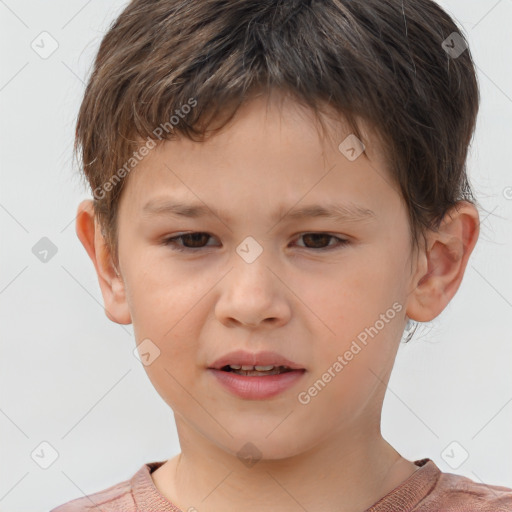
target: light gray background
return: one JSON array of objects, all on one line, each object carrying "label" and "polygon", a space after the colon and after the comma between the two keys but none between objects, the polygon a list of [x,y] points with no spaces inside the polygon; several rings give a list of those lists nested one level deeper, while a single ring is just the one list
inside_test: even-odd
[{"label": "light gray background", "polygon": [[[0,512],[45,511],[69,500],[107,488],[132,476],[145,462],[163,460],[180,452],[172,413],[153,388],[133,352],[135,345],[132,328],[111,323],[103,312],[102,299],[93,266],[74,231],[74,218],[78,201],[90,195],[81,186],[72,163],[72,144],[75,119],[92,59],[107,27],[124,6],[125,1],[75,0],[32,1],[0,0],[0,33],[2,53],[0,72],[0,163],[1,167],[0,218],[1,227],[0,302],[1,351],[0,356]],[[382,434],[409,460],[431,457],[442,470],[462,474],[474,480],[512,487],[512,439],[511,322],[512,318],[512,178],[510,151],[512,135],[511,0],[449,0],[440,3],[458,20],[467,35],[478,68],[482,97],[481,111],[469,162],[470,177],[486,212],[481,212],[481,235],[457,295],[440,317],[417,332],[411,343],[401,347],[384,405]],[[42,31],[48,31],[60,46],[49,58],[43,60],[30,46]],[[44,264],[31,251],[42,237],[48,237],[57,247],[57,254]],[[46,470],[30,456],[36,450],[42,463],[52,455],[40,442],[51,443],[59,458]],[[460,458],[463,449],[469,453],[468,459],[454,470],[446,461]]]}]

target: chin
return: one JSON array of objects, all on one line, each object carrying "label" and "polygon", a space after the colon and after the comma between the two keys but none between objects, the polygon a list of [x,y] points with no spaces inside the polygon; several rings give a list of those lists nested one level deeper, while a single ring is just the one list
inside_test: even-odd
[{"label": "chin", "polygon": [[289,459],[301,454],[308,449],[308,445],[301,446],[300,441],[297,437],[297,430],[292,431],[284,430],[278,435],[276,430],[269,435],[272,429],[263,431],[257,430],[251,430],[250,425],[244,425],[241,434],[235,433],[231,428],[230,433],[234,436],[227,441],[227,445],[223,443],[218,443],[221,448],[232,455],[237,457],[248,469],[259,462],[270,461],[275,461]]}]

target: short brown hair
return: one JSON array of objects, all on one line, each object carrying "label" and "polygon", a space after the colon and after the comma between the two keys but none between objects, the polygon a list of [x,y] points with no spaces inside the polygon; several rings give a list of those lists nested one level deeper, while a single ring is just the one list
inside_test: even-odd
[{"label": "short brown hair", "polygon": [[[94,196],[95,210],[117,265],[117,209],[127,172],[126,163],[146,140],[154,143],[156,127],[167,127],[158,131],[157,143],[179,135],[203,141],[206,133],[221,129],[251,96],[278,90],[291,95],[296,101],[311,108],[316,115],[328,111],[342,115],[354,133],[365,143],[357,122],[358,117],[371,125],[382,141],[390,172],[406,203],[414,247],[426,229],[437,229],[446,212],[462,199],[476,204],[466,172],[467,151],[474,130],[479,102],[479,92],[474,65],[464,37],[452,18],[432,0],[367,0],[363,2],[341,0],[132,0],[111,26],[101,43],[79,112],[76,129],[75,150]],[[448,52],[458,44],[460,56]]]}]

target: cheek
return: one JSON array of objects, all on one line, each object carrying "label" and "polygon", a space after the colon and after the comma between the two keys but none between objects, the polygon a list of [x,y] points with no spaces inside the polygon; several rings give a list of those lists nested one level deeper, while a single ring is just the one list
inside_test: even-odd
[{"label": "cheek", "polygon": [[[315,336],[315,359],[318,377],[336,363],[338,356],[343,358],[343,370],[338,372],[332,369],[338,380],[347,379],[351,384],[367,382],[370,386],[376,377],[368,370],[372,368],[377,375],[392,363],[401,334],[405,312],[401,290],[401,282],[397,277],[401,264],[390,254],[376,250],[374,254],[365,255],[362,250],[360,257],[347,260],[347,265],[339,264],[337,272],[316,280],[314,286],[307,286],[304,281],[298,294],[316,315],[308,314],[312,331],[323,334]],[[376,262],[376,254],[380,254],[380,260]],[[359,385],[358,390],[363,391]]]},{"label": "cheek", "polygon": [[[147,339],[157,347],[153,350],[159,355],[151,365],[145,367],[151,379],[172,380],[166,370],[174,375],[181,381],[186,376],[193,374],[197,358],[199,334],[202,320],[196,316],[203,313],[198,301],[205,292],[204,281],[202,284],[171,271],[160,263],[146,261],[145,267],[133,266],[134,271],[127,274],[127,299],[130,308],[137,345]],[[141,273],[137,270],[141,268],[146,268]]]},{"label": "cheek", "polygon": [[199,344],[201,320],[197,316],[200,310],[196,305],[198,297],[189,286],[172,286],[163,280],[150,279],[146,278],[143,282],[132,286],[132,315],[135,337],[138,343],[150,341],[150,345],[158,356],[150,364],[143,367],[154,387],[165,402],[171,407],[179,411],[190,406],[190,398],[184,390],[192,390],[199,373],[197,355],[199,351]]},{"label": "cheek", "polygon": [[326,268],[326,272],[305,275],[298,274],[293,276],[294,290],[298,296],[325,325],[327,335],[344,338],[368,325],[372,324],[396,301],[400,299],[400,288],[397,276],[401,264],[391,255],[386,256],[381,250],[368,248],[355,252],[342,261]]}]

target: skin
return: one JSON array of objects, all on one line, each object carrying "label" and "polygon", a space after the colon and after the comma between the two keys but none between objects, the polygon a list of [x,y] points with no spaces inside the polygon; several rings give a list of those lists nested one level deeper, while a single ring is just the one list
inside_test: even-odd
[{"label": "skin", "polygon": [[[182,139],[164,142],[143,159],[129,177],[122,194],[118,215],[119,268],[115,268],[89,199],[79,204],[76,231],[95,266],[109,319],[121,324],[133,323],[137,344],[149,337],[161,353],[145,370],[157,391],[174,412],[182,452],[151,474],[158,491],[183,510],[219,511],[363,511],[412,475],[417,467],[392,448],[381,436],[380,423],[384,394],[407,318],[426,323],[439,315],[456,293],[479,233],[478,213],[473,205],[463,201],[446,216],[438,232],[428,232],[427,245],[417,252],[412,251],[406,208],[385,167],[382,150],[368,127],[366,152],[352,162],[337,148],[350,132],[340,123],[329,122],[329,137],[321,137],[310,112],[287,98],[279,105],[272,99],[259,97],[246,103],[226,128],[203,143]],[[235,349],[275,351],[307,368],[300,384],[266,401],[237,398],[221,387],[206,368],[217,358]],[[402,307],[351,361],[307,404],[299,403],[297,396],[319,379],[365,328],[371,326],[396,302]],[[349,201],[373,210],[376,217],[359,222],[317,218],[272,220],[273,211],[314,203],[344,203]],[[196,219],[142,214],[144,205],[151,199],[167,197],[206,204],[208,208],[222,210],[222,218],[211,215]],[[163,244],[164,239],[191,231],[208,233],[210,237],[180,242],[196,248],[182,254]],[[264,250],[250,265],[236,253],[236,247],[248,236],[253,236]],[[261,452],[261,459],[248,468],[236,454],[249,441]],[[349,240],[349,244],[336,247],[336,239],[309,239],[300,235],[322,232]]]}]

